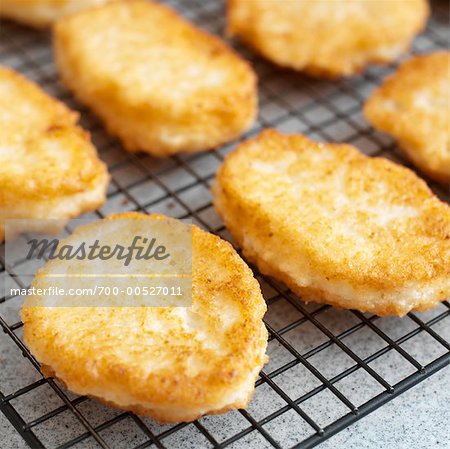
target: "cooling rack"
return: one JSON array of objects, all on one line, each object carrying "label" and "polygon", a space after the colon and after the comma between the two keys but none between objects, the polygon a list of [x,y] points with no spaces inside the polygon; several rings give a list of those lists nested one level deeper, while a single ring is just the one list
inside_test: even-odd
[{"label": "cooling rack", "polygon": [[[22,325],[18,314],[22,298],[8,296],[9,287],[25,287],[23,280],[6,269],[3,251],[0,255],[0,273],[5,292],[0,299],[0,324],[4,332],[0,334],[0,409],[31,448],[122,448],[249,447],[254,448],[313,447],[422,381],[450,363],[450,304],[446,301],[428,313],[409,313],[405,318],[382,318],[354,311],[338,311],[326,305],[305,304],[282,285],[256,273],[269,307],[265,320],[270,336],[268,351],[271,360],[261,372],[253,399],[247,409],[201,419],[195,422],[161,426],[146,418],[108,408],[88,398],[74,395],[53,379],[43,379],[37,363],[22,342]],[[236,142],[206,153],[158,160],[149,156],[126,153],[117,141],[106,134],[101,124],[58,83],[51,55],[50,35],[3,21],[0,28],[0,63],[11,66],[37,82],[46,90],[81,112],[83,126],[89,129],[102,158],[108,163],[112,178],[105,206],[89,216],[99,218],[113,212],[132,210],[163,213],[180,218],[189,218],[203,228],[232,240],[212,208],[209,188],[217,167]],[[269,126],[288,132],[302,132],[318,140],[347,142],[357,146],[366,154],[384,156],[405,164],[391,139],[374,131],[361,117],[361,106],[368,94],[394,67],[373,67],[363,75],[333,83],[314,80],[275,67],[239,47],[239,51],[253,63],[260,80],[260,111],[258,121],[245,138]],[[207,30],[223,34],[224,5],[218,1],[184,0],[169,2],[183,14]],[[433,16],[426,31],[414,41],[413,54],[449,47],[448,2],[433,3]],[[449,202],[449,191],[430,182],[431,186],[441,198]]]}]

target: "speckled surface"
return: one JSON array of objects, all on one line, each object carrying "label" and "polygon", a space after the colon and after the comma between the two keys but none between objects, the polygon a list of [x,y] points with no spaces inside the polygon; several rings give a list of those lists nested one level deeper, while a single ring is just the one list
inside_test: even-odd
[{"label": "speckled surface", "polygon": [[18,434],[10,423],[0,411],[0,448],[5,449],[19,449],[28,448],[24,441],[19,434]]},{"label": "speckled surface", "polygon": [[[320,445],[321,449],[337,449],[341,448],[352,449],[412,449],[450,449],[450,368],[446,368],[368,416],[349,427]],[[0,412],[0,449],[24,449],[28,447],[6,418]],[[132,441],[137,444],[145,440],[139,437],[139,432],[134,428],[134,435],[130,437],[130,429],[133,434],[132,423],[125,421],[109,435],[108,441],[114,448],[125,447]],[[291,427],[292,422],[287,415],[278,430],[280,441],[285,448],[292,444],[297,429]],[[235,447],[248,447],[258,449],[264,442],[253,435],[245,441],[249,444]],[[191,441],[191,447],[206,447],[205,442],[198,438]],[[37,416],[41,411],[36,403],[28,413]],[[76,447],[93,448],[99,447],[91,441]],[[49,435],[44,435],[44,439],[55,441],[52,429],[48,429]],[[72,432],[63,429],[61,440],[65,440]],[[235,430],[232,428],[223,428],[221,432],[226,433]],[[117,411],[111,411],[111,415],[116,415]],[[185,449],[181,443],[176,446]],[[189,439],[189,434],[183,436]],[[104,409],[100,413],[104,416]],[[97,407],[103,409],[103,405]]]},{"label": "speckled surface", "polygon": [[[324,443],[320,447],[331,449],[343,447],[359,449],[396,448],[450,448],[450,405],[450,369],[446,368]],[[0,390],[6,395],[40,379],[40,375],[3,332],[0,336]],[[63,402],[49,386],[44,384],[10,402],[25,420],[29,422],[61,406]],[[36,434],[47,447],[55,447],[83,433],[84,428],[70,411],[66,411],[34,428]],[[288,448],[311,434],[311,428],[291,409],[263,426],[283,448]],[[301,403],[303,410],[323,427],[349,411],[328,389]],[[335,383],[336,387],[358,406],[384,389],[366,373],[360,370]],[[129,416],[100,433],[112,449],[131,448],[146,441],[147,437]],[[321,383],[300,364],[273,378],[291,398],[298,398]],[[232,412],[224,415],[204,418],[200,421],[219,442],[248,427],[248,423],[240,413]],[[308,359],[329,378],[352,365],[352,361],[333,345]],[[255,419],[261,419],[286,404],[266,383],[257,388],[248,410]],[[370,365],[393,384],[415,370],[392,350]],[[205,438],[192,424],[163,439],[168,448],[202,448],[211,447]],[[342,340],[362,357],[385,345],[378,336],[368,328],[362,328],[356,335]],[[423,332],[421,339],[416,338],[403,346],[418,360],[425,364],[443,353]],[[94,427],[119,415],[119,411],[104,406],[91,400],[80,403],[77,407]],[[306,323],[285,335],[292,345],[304,347],[306,351],[324,340],[317,329]],[[321,321],[336,333],[340,333],[355,323],[354,316],[347,312],[329,309],[320,316]],[[414,328],[410,319],[383,318],[377,321],[377,326],[393,338],[397,338]],[[0,420],[0,449],[26,448],[25,444],[3,416]],[[269,345],[270,362],[264,370],[270,372],[293,359],[282,346],[271,341]],[[281,328],[293,312],[289,304],[280,302],[268,312],[267,319],[274,328]],[[254,431],[230,447],[256,449],[271,447],[261,435]],[[10,323],[17,321],[19,301],[0,305],[0,312]],[[432,327],[445,338],[450,338],[450,328],[444,320]],[[144,422],[156,433],[161,433],[172,426],[160,426],[143,417]],[[417,315],[428,321],[444,310],[444,305],[432,311]],[[78,444],[76,448],[97,448],[97,444],[90,438]],[[72,400],[77,396],[67,393]],[[318,306],[310,304],[312,310]],[[21,337],[21,330],[16,333]]]},{"label": "speckled surface", "polygon": [[366,417],[328,440],[319,447],[323,449],[352,448],[359,449],[391,448],[400,449],[450,449],[450,367],[443,370]]}]

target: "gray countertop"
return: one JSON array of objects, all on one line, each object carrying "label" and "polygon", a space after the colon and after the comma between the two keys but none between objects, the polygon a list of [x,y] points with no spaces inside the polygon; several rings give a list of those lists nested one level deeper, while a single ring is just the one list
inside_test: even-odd
[{"label": "gray countertop", "polygon": [[[447,367],[410,390],[331,438],[320,445],[320,449],[413,449],[450,449],[450,368]],[[28,447],[20,436],[5,417],[0,412],[0,449],[24,449]]]},{"label": "gray countertop", "polygon": [[323,449],[335,449],[339,448],[354,449],[391,449],[445,449],[450,448],[450,368],[447,367],[384,406],[328,440],[319,447]]},{"label": "gray countertop", "polygon": [[[407,448],[450,448],[450,368],[447,367],[326,441],[320,447],[327,449],[344,448],[348,449]],[[0,332],[0,390],[6,395],[40,379],[38,373],[8,336]],[[46,446],[55,447],[85,432],[84,428],[70,412],[66,411],[32,429]],[[64,404],[48,385],[44,384],[10,402],[27,422],[37,418]],[[305,438],[303,422],[293,420],[297,415],[287,412],[265,426],[283,448],[288,448]],[[348,376],[334,385],[357,405],[371,398],[381,390],[362,370],[357,370],[356,377]],[[342,406],[332,395],[320,394],[302,403],[302,408],[319,423],[324,426],[344,413]],[[102,434],[113,449],[130,448],[145,441],[145,435],[127,418]],[[200,422],[221,442],[248,425],[236,411],[224,415],[203,418]],[[290,370],[274,378],[279,386],[292,397],[298,397],[302,392],[311,390],[317,380],[303,369],[299,371]],[[248,410],[257,420],[283,405],[267,385],[263,384],[257,388]],[[412,371],[403,360],[390,350],[387,358],[372,366],[393,384]],[[441,351],[423,331],[404,348],[423,364],[440,356]],[[309,360],[331,377],[334,371],[341,372],[348,364],[332,346]],[[195,426],[189,425],[183,433],[177,432],[164,441],[168,448],[205,448],[210,446],[195,433]],[[118,415],[119,411],[100,405],[96,401],[90,400],[77,406],[92,425],[96,426]],[[0,412],[0,449],[26,448],[25,443]],[[367,330],[352,340],[344,339],[345,343],[361,355],[377,348],[379,343],[375,334]],[[337,333],[353,324],[348,312],[329,309],[320,320]],[[384,318],[377,321],[378,327],[393,337],[408,331],[411,320],[406,317],[402,319]],[[287,337],[293,345],[299,337],[304,347],[318,344],[320,337],[313,328],[303,324],[302,332]],[[271,359],[263,370],[270,372],[287,361],[285,352],[271,341],[268,351]],[[274,327],[281,327],[289,314],[285,304],[269,309],[266,319]],[[9,322],[17,322],[20,299],[0,305],[0,313]],[[271,447],[253,431],[245,440],[246,447],[257,449]],[[445,319],[432,327],[446,339],[450,331]],[[417,315],[427,321],[442,312],[444,305],[432,311]],[[169,426],[159,426],[144,418],[145,422],[157,435]],[[99,447],[89,438],[74,447],[91,449]],[[229,447],[236,448],[244,447],[244,442],[240,441]],[[68,392],[69,399],[77,397]],[[310,304],[311,309],[318,306]],[[17,333],[21,337],[20,328]]]}]

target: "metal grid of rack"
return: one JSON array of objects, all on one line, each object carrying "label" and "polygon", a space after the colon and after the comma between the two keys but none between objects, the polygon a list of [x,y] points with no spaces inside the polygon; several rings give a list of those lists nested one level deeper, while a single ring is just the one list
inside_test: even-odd
[{"label": "metal grid of rack", "polygon": [[[339,311],[325,305],[303,303],[281,284],[257,274],[269,307],[265,320],[270,335],[268,352],[270,361],[261,372],[253,399],[248,409],[201,419],[195,422],[161,426],[146,418],[105,407],[88,398],[74,395],[53,379],[43,379],[37,363],[22,342],[22,325],[18,314],[22,298],[7,296],[10,286],[27,286],[7,268],[0,252],[0,275],[6,291],[0,298],[0,354],[2,366],[0,377],[0,409],[30,447],[75,448],[218,447],[313,447],[394,398],[450,363],[450,304],[446,301],[428,313],[411,313],[405,318],[382,318],[354,311]],[[112,212],[130,210],[165,213],[178,218],[189,218],[203,228],[232,240],[212,208],[209,188],[215,172],[223,157],[237,142],[209,152],[193,155],[182,155],[160,160],[145,155],[127,154],[118,142],[105,133],[100,123],[58,83],[51,55],[50,35],[4,21],[0,28],[0,63],[11,66],[37,82],[46,90],[81,112],[83,126],[90,131],[102,158],[107,162],[113,178],[105,206],[89,216],[100,218]],[[356,145],[366,154],[386,156],[405,164],[391,139],[374,131],[361,117],[361,106],[368,94],[394,67],[373,67],[360,76],[331,83],[311,79],[274,67],[239,46],[239,51],[253,63],[260,80],[260,114],[255,126],[243,139],[269,126],[288,132],[302,132],[318,140],[346,142]],[[184,0],[169,2],[184,15],[209,31],[223,34],[223,3],[214,1]],[[426,31],[415,40],[413,54],[449,47],[448,2],[435,2],[433,16]],[[449,201],[449,192],[439,186],[429,183],[439,196]]]}]

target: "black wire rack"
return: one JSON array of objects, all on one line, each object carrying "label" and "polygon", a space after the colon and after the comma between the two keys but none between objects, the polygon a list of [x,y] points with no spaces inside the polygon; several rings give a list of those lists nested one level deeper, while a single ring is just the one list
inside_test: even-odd
[{"label": "black wire rack", "polygon": [[[22,278],[6,268],[3,250],[0,254],[0,273],[5,292],[0,298],[0,324],[4,332],[0,334],[0,409],[31,448],[115,448],[255,447],[294,447],[309,448],[317,445],[425,379],[450,363],[450,304],[446,301],[427,313],[411,313],[403,318],[381,318],[356,311],[339,311],[326,305],[305,304],[282,285],[256,273],[269,307],[265,320],[270,335],[268,351],[270,361],[260,374],[253,399],[247,409],[175,425],[158,425],[149,419],[103,406],[93,400],[70,393],[56,380],[46,379],[40,374],[39,365],[22,342],[22,325],[18,314],[23,298],[7,295],[11,287],[26,287]],[[179,218],[189,218],[203,228],[231,240],[212,207],[209,189],[215,172],[223,157],[237,142],[212,151],[194,155],[181,155],[161,160],[144,155],[126,153],[117,141],[106,134],[100,123],[59,84],[52,59],[50,35],[5,21],[0,25],[0,63],[13,67],[38,83],[46,90],[81,112],[83,126],[90,131],[101,156],[108,164],[112,177],[106,205],[89,216],[99,218],[113,212],[131,210],[162,213]],[[369,155],[381,155],[405,164],[391,139],[373,130],[361,115],[362,105],[369,93],[394,67],[372,67],[364,75],[331,83],[312,79],[277,68],[239,47],[239,51],[253,63],[260,80],[260,111],[258,121],[245,138],[269,126],[288,132],[301,132],[319,140],[352,143]],[[426,31],[415,40],[412,53],[421,53],[449,47],[448,1],[433,3],[433,16]],[[169,2],[184,15],[209,31],[223,35],[224,14],[222,2],[194,0]],[[448,189],[429,183],[441,198],[449,201]]]}]

